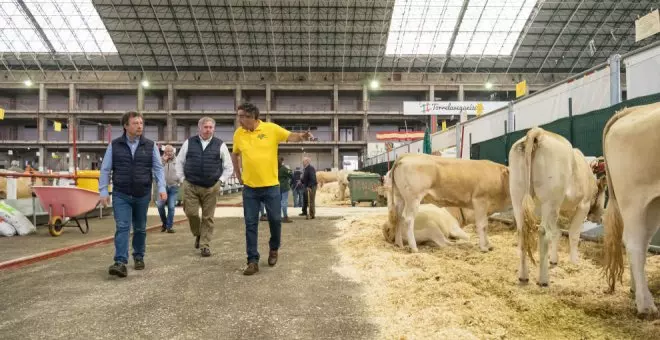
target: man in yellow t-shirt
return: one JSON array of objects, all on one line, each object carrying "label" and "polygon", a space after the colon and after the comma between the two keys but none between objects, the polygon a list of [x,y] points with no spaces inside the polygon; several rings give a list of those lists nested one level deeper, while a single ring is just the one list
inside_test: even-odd
[{"label": "man in yellow t-shirt", "polygon": [[258,263],[260,256],[258,250],[258,228],[260,204],[264,203],[267,211],[270,233],[268,265],[274,266],[277,261],[281,235],[281,215],[280,192],[278,176],[278,145],[282,142],[299,142],[309,140],[314,137],[309,131],[302,133],[291,132],[276,124],[259,120],[259,109],[251,103],[243,103],[237,109],[240,127],[234,132],[232,158],[235,176],[243,186],[243,200],[244,216],[246,227],[246,248],[248,265],[244,271],[244,275],[252,275],[259,271]]}]

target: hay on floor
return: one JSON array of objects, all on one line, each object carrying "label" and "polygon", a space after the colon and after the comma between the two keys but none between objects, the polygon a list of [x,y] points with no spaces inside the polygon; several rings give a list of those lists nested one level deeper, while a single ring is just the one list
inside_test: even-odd
[{"label": "hay on floor", "polygon": [[[568,260],[568,247],[566,237],[560,242],[559,265],[550,269],[550,287],[544,288],[537,286],[539,268],[530,264],[530,281],[528,285],[518,285],[518,271],[517,236],[511,227],[496,222],[489,225],[489,238],[495,249],[488,253],[481,253],[475,243],[479,240],[473,227],[465,228],[472,241],[454,244],[440,249],[421,245],[417,254],[408,253],[407,249],[398,248],[384,240],[381,227],[387,216],[381,213],[358,217],[347,217],[337,222],[338,236],[333,242],[340,254],[341,262],[335,269],[339,273],[364,285],[363,295],[371,320],[381,328],[380,339],[506,339],[574,339],[655,339],[660,333],[660,322],[639,321],[635,315],[634,300],[629,293],[629,275],[627,267],[623,285],[619,285],[613,294],[606,294],[607,283],[600,275],[601,244],[582,241],[579,248],[581,259],[579,265],[572,265]],[[650,256],[647,261],[647,272],[657,304],[660,299],[660,256]]]}]

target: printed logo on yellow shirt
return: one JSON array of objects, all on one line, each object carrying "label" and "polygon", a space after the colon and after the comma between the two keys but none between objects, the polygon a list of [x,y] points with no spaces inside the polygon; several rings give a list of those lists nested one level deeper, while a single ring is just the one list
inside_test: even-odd
[{"label": "printed logo on yellow shirt", "polygon": [[263,133],[260,134],[256,137],[261,140],[264,140],[262,139],[267,138],[267,136]]}]

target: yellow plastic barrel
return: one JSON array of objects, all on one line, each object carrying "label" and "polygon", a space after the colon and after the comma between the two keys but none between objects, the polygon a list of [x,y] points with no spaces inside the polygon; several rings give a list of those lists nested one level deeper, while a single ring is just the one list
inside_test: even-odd
[{"label": "yellow plastic barrel", "polygon": [[92,176],[95,178],[77,178],[77,187],[93,191],[98,192],[99,181],[100,175],[100,170],[77,170],[77,174],[81,176]]}]

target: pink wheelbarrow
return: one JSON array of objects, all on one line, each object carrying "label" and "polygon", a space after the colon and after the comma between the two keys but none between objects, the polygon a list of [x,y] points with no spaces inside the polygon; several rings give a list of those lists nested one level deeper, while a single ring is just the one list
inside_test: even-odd
[{"label": "pink wheelbarrow", "polygon": [[[78,227],[83,234],[88,233],[89,229],[87,214],[96,208],[99,202],[99,193],[91,190],[75,187],[43,186],[33,186],[32,189],[38,198],[43,209],[48,211],[49,215],[48,227],[51,236],[60,236],[65,226],[71,221],[75,221],[76,225],[71,227]],[[83,229],[78,219],[82,215],[84,215],[85,229]]]}]

